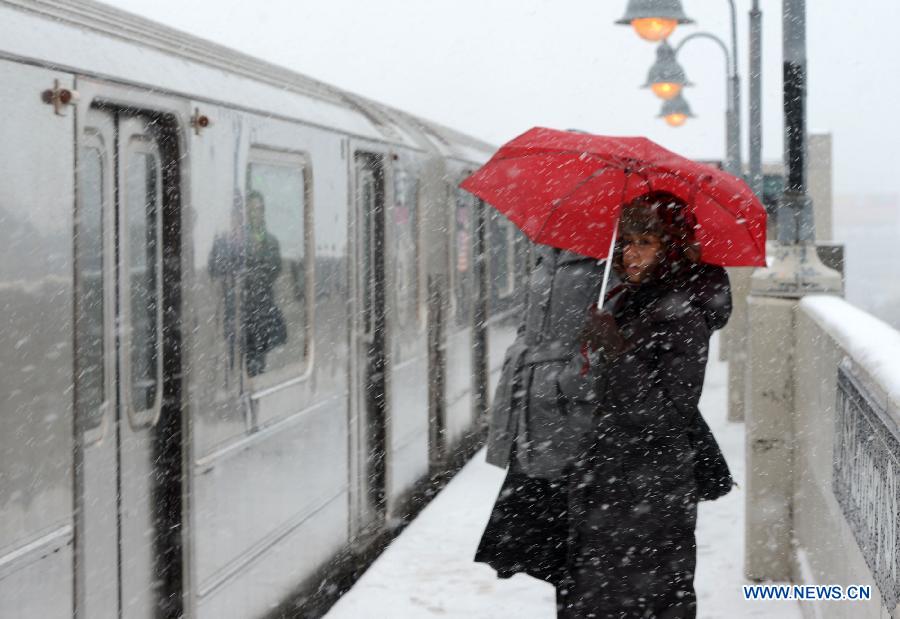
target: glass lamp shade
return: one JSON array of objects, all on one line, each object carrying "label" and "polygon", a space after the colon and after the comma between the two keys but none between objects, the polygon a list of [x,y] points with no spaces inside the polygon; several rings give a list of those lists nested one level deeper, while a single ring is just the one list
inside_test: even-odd
[{"label": "glass lamp shade", "polygon": [[670,19],[654,17],[646,17],[632,20],[631,24],[638,36],[647,41],[656,42],[663,40],[669,37],[678,25],[678,21],[674,19]]},{"label": "glass lamp shade", "polygon": [[671,99],[663,101],[662,107],[658,117],[664,118],[667,124],[673,127],[679,127],[683,125],[688,118],[694,117],[689,105],[683,96],[679,95]]},{"label": "glass lamp shade", "polygon": [[680,0],[628,0],[627,8],[623,17],[615,22],[618,24],[631,25],[640,37],[649,41],[660,41],[670,36],[678,24],[694,23],[684,12]]},{"label": "glass lamp shade", "polygon": [[670,100],[676,97],[681,93],[683,86],[682,84],[670,82],[660,82],[651,84],[651,89],[656,96],[664,100]]},{"label": "glass lamp shade", "polygon": [[667,124],[673,127],[679,127],[685,124],[688,117],[685,113],[675,113],[673,114],[669,114],[664,117]]},{"label": "glass lamp shade", "polygon": [[687,78],[683,69],[677,60],[675,51],[665,40],[658,44],[656,52],[656,60],[648,72],[644,88],[651,88],[654,93],[663,100],[669,100],[678,96],[681,92],[683,87],[691,85]]}]

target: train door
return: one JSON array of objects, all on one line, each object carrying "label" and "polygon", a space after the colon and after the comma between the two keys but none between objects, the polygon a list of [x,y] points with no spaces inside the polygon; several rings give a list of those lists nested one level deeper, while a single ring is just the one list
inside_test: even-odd
[{"label": "train door", "polygon": [[76,603],[79,617],[166,617],[180,614],[180,556],[178,539],[181,515],[178,375],[176,309],[178,305],[177,141],[174,132],[166,135],[162,119],[110,110],[90,109],[84,122],[79,147],[76,253],[76,401],[81,461],[77,471]]},{"label": "train door", "polygon": [[355,260],[356,316],[354,332],[354,363],[352,391],[355,402],[351,420],[352,495],[353,536],[366,537],[368,533],[379,530],[385,517],[386,458],[386,442],[385,265],[385,176],[383,156],[365,152],[357,152],[354,158],[355,176]]},{"label": "train door", "polygon": [[386,308],[389,343],[389,386],[387,442],[387,485],[388,517],[403,517],[410,489],[429,472],[428,440],[429,436],[429,377],[428,346],[424,305],[424,268],[421,234],[420,175],[414,159],[407,154],[401,154],[392,159],[390,189],[386,214]]}]

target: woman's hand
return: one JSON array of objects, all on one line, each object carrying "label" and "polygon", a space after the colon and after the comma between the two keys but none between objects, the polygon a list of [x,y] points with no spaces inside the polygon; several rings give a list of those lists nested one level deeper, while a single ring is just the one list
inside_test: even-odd
[{"label": "woman's hand", "polygon": [[599,351],[609,360],[615,358],[627,348],[627,342],[621,333],[612,314],[604,310],[598,310],[597,305],[592,305],[588,312],[587,321],[579,336],[580,341],[591,349]]}]

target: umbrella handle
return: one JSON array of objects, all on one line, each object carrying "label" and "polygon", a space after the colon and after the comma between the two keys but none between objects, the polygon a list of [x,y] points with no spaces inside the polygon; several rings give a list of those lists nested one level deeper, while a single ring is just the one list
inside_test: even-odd
[{"label": "umbrella handle", "polygon": [[614,250],[617,234],[619,222],[617,218],[613,233],[608,256],[606,261],[603,278],[600,294],[598,298],[597,305],[598,310],[602,310],[605,301],[605,297],[613,259]]}]

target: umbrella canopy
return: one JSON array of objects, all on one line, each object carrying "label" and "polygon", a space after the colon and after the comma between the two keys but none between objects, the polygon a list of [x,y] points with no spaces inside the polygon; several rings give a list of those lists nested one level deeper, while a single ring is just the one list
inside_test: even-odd
[{"label": "umbrella canopy", "polygon": [[622,205],[649,191],[667,191],[684,201],[696,219],[695,237],[701,247],[701,261],[722,266],[765,266],[766,209],[743,181],[725,172],[678,155],[645,138],[600,136],[538,127],[532,129],[502,146],[488,162],[459,185],[498,209],[534,241],[599,259],[608,258]]}]

